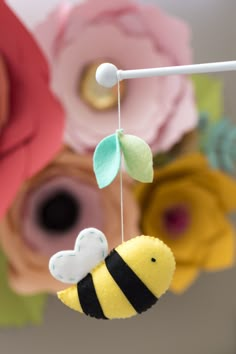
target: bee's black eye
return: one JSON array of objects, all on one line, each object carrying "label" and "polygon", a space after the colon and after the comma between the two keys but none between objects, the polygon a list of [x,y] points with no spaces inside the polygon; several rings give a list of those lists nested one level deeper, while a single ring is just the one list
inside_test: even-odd
[{"label": "bee's black eye", "polygon": [[156,259],[155,258],[151,258],[152,263],[153,262],[156,262]]}]

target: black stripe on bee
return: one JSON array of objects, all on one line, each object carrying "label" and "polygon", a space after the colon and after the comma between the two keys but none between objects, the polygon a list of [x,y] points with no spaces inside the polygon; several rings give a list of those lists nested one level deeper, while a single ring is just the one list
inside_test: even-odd
[{"label": "black stripe on bee", "polygon": [[125,262],[121,256],[114,250],[113,250],[110,255],[105,259],[105,263],[108,270],[112,277],[133,307],[136,311],[138,313],[145,311],[157,302],[158,298],[151,292],[141,280]]},{"label": "black stripe on bee", "polygon": [[98,298],[96,292],[93,281],[92,275],[89,273],[87,276],[77,283],[77,289],[78,295],[82,309],[85,314],[98,319],[107,319],[104,314]]}]

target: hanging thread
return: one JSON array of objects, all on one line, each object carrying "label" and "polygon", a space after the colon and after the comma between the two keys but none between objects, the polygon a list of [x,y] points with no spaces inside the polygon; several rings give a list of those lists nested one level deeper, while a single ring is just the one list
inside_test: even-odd
[{"label": "hanging thread", "polygon": [[[121,162],[120,171],[120,208],[121,226],[121,241],[123,244],[124,240],[124,210],[123,191],[123,179],[122,168],[122,164]],[[121,108],[120,89],[120,81],[118,73],[117,72],[117,77],[118,81],[117,86],[118,84],[118,129],[121,130]]]}]

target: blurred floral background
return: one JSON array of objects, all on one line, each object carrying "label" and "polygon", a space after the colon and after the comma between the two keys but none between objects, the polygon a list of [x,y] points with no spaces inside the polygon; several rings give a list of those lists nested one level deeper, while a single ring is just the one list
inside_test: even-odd
[{"label": "blurred floral background", "polygon": [[[190,26],[181,19],[174,17],[155,5],[150,5],[128,0],[88,0],[75,5],[63,2],[29,32],[4,1],[0,1],[0,172],[1,188],[0,213],[0,245],[1,249],[0,266],[0,326],[19,326],[42,323],[48,294],[53,294],[62,287],[49,275],[48,262],[51,255],[62,249],[71,249],[78,234],[84,227],[97,227],[105,232],[111,249],[120,243],[120,196],[118,180],[104,190],[98,189],[92,166],[93,151],[102,138],[113,133],[117,127],[117,88],[107,89],[99,86],[95,80],[95,72],[100,63],[108,61],[123,69],[143,68],[190,64],[193,60],[193,46]],[[121,98],[122,126],[126,133],[139,136],[149,144],[153,153],[155,176],[153,184],[143,184],[132,181],[124,174],[124,227],[126,240],[140,234],[152,235],[161,239],[171,247],[176,258],[177,269],[170,289],[177,297],[187,291],[201,272],[217,272],[235,266],[235,229],[230,218],[236,210],[236,127],[230,118],[224,116],[223,88],[220,80],[207,75],[194,77],[174,76],[121,82]]]}]

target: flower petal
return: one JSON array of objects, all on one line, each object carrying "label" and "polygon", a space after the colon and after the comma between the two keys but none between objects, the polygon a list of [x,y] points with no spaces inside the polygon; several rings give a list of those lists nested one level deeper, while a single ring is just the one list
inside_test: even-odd
[{"label": "flower petal", "polygon": [[[164,183],[156,181],[158,187],[149,189],[148,195],[139,195],[143,200],[141,205],[143,217],[141,223],[143,232],[162,239],[172,250],[175,256],[177,263],[182,262],[201,265],[205,260],[207,252],[206,244],[215,239],[217,229],[222,229],[222,224],[224,225],[225,220],[220,209],[212,196],[212,194],[196,185],[189,179],[182,178],[182,179]],[[166,219],[166,212],[176,206],[182,206],[186,211],[187,222],[186,227],[180,234],[173,233],[167,228]],[[204,210],[202,207],[204,204]]]},{"label": "flower petal", "polygon": [[218,197],[222,206],[226,212],[230,212],[236,210],[236,180],[225,174],[219,171],[211,170],[213,171],[209,171],[209,172],[207,180],[210,181],[211,185],[214,190],[214,193],[218,194]]},{"label": "flower petal", "polygon": [[24,175],[25,171],[24,168],[26,163],[27,155],[25,145],[16,150],[11,152],[10,156],[6,156],[6,158],[0,159],[0,172],[1,170],[0,177],[1,192],[0,213],[0,217],[2,217],[13,200],[16,194],[20,184],[24,181]]},{"label": "flower petal", "polygon": [[59,42],[62,46],[63,41],[63,37],[67,22],[70,12],[71,7],[68,3],[61,4],[48,15],[47,19],[44,23],[40,23],[35,30],[35,37],[41,47],[41,48],[48,58],[49,62],[52,63],[54,56],[59,48]]},{"label": "flower petal", "polygon": [[5,62],[2,56],[0,54],[0,130],[5,124],[7,122],[9,110],[9,83],[7,70]]},{"label": "flower petal", "polygon": [[207,171],[208,173],[208,162],[207,160],[202,154],[198,153],[194,153],[192,154],[186,155],[169,164],[162,169],[155,171],[155,178],[159,179],[159,184],[162,180],[165,181],[168,179],[173,180],[179,176],[181,177],[183,176],[186,178],[196,174],[197,175],[201,173]]},{"label": "flower petal", "polygon": [[218,270],[229,267],[233,265],[235,260],[235,242],[234,237],[235,239],[235,233],[233,227],[229,223],[225,222],[224,229],[219,231],[218,236],[209,246],[209,252],[206,258],[205,263],[203,267],[205,270],[212,271]]},{"label": "flower petal", "polygon": [[[192,58],[191,50],[189,45],[190,37],[190,31],[187,25],[183,22],[159,10],[157,10],[156,6],[150,5],[144,7],[140,7],[140,12],[139,12],[141,19],[150,35],[154,38],[156,43],[158,43],[160,49],[165,52],[170,53],[175,61],[172,65],[188,64],[191,62]],[[176,42],[176,37],[178,39]]]},{"label": "flower petal", "polygon": [[[46,165],[49,161],[56,153],[61,146],[64,123],[64,116],[62,108],[49,91],[49,75],[46,61],[41,52],[37,46],[33,37],[8,7],[4,1],[0,1],[0,21],[1,25],[0,46],[0,52],[6,62],[7,70],[9,74],[11,87],[10,97],[11,103],[9,118],[1,133],[0,155],[1,165],[1,185],[5,195],[1,198],[0,213],[0,217],[8,207],[21,183]],[[7,185],[7,189],[3,187]]]},{"label": "flower petal", "polygon": [[109,20],[111,18],[113,23],[116,20],[117,14],[121,14],[127,11],[135,11],[137,7],[137,3],[124,0],[113,1],[101,0],[96,0],[96,7],[93,0],[89,0],[87,1],[83,1],[73,8],[68,25],[66,32],[66,40],[69,41],[74,40],[81,31],[83,31],[86,26],[90,26],[94,23],[103,23],[107,16]]},{"label": "flower petal", "polygon": [[165,122],[162,127],[159,131],[159,135],[155,142],[153,146],[153,150],[158,152],[162,151],[166,151],[170,149],[174,144],[178,142],[185,133],[190,131],[196,127],[198,122],[198,114],[195,107],[194,103],[194,99],[192,87],[190,83],[186,81],[185,87],[181,95],[177,101],[176,106],[174,110],[174,119],[172,113],[169,117]]},{"label": "flower petal", "polygon": [[197,277],[199,273],[199,271],[196,266],[192,265],[179,265],[178,263],[170,289],[172,291],[179,294],[183,292],[194,282]]}]

